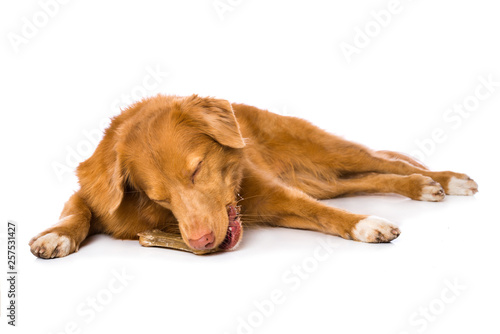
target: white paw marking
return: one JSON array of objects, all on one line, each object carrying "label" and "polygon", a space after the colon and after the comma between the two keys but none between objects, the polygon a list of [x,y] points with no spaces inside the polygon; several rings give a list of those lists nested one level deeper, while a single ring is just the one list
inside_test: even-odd
[{"label": "white paw marking", "polygon": [[451,177],[451,178],[448,184],[448,194],[453,195],[457,195],[470,196],[475,194],[478,190],[478,186],[476,182],[471,179],[459,179],[455,177]]},{"label": "white paw marking", "polygon": [[370,216],[362,220],[357,223],[352,232],[353,237],[357,240],[360,241],[373,243],[388,242],[396,238],[400,235],[400,231],[398,227],[387,220],[376,216]]},{"label": "white paw marking", "polygon": [[49,233],[36,239],[31,245],[31,251],[35,256],[43,258],[49,258],[62,257],[67,256],[70,252],[72,243],[70,238],[66,236],[55,233]]},{"label": "white paw marking", "polygon": [[422,191],[421,198],[420,196],[419,200],[424,201],[430,201],[434,202],[443,200],[445,198],[445,194],[444,190],[440,184],[436,182],[433,181],[431,184],[423,186]]}]

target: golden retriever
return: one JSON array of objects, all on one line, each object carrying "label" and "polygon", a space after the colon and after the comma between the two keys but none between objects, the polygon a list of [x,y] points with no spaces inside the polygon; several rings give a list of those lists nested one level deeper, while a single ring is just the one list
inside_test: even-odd
[{"label": "golden retriever", "polygon": [[466,175],[447,171],[434,173],[415,160],[403,154],[389,151],[374,151],[326,132],[299,118],[283,116],[242,104],[230,104],[227,100],[194,96],[184,97],[159,95],[134,104],[114,118],[93,155],[76,169],[81,188],[66,203],[58,223],[30,240],[31,251],[36,257],[47,258],[62,257],[77,251],[83,240],[92,234],[104,233],[120,239],[137,239],[137,233],[153,229],[178,232],[189,247],[196,250],[234,249],[242,237],[242,224],[264,223],[274,226],[312,230],[364,242],[389,242],[399,236],[400,232],[397,226],[382,218],[352,213],[322,204],[318,200],[356,193],[397,193],[415,200],[441,201],[446,195],[472,195],[477,192],[477,184]]}]

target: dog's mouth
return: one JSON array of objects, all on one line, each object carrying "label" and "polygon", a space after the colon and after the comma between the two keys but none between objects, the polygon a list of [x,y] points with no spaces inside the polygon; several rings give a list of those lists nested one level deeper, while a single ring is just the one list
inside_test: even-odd
[{"label": "dog's mouth", "polygon": [[242,234],[242,227],[239,214],[240,212],[240,207],[235,205],[228,205],[227,209],[229,221],[227,232],[225,238],[221,244],[220,243],[219,248],[226,251],[234,249],[238,244],[241,238]]}]

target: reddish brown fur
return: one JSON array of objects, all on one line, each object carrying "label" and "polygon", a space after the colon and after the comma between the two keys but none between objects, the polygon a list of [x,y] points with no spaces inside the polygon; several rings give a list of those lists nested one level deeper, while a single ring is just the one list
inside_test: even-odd
[{"label": "reddish brown fur", "polygon": [[[67,255],[35,242],[38,238],[52,232],[69,237],[71,241],[70,253],[74,252],[89,234],[105,233],[121,239],[136,239],[137,233],[155,228],[180,232],[186,242],[211,231],[215,236],[215,245],[222,243],[228,228],[227,205],[238,202],[238,192],[242,197],[242,219],[244,224],[265,223],[277,226],[315,230],[355,240],[352,230],[358,222],[366,217],[323,205],[316,200],[360,192],[377,193],[395,193],[420,200],[424,186],[439,182],[447,194],[450,177],[467,180],[467,175],[450,172],[432,172],[415,160],[400,153],[385,151],[376,152],[328,133],[299,118],[282,116],[252,107],[211,98],[164,96],[160,95],[134,104],[114,119],[92,157],[80,164],[77,170],[81,188],[68,201],[61,215],[61,222],[31,239],[32,251],[36,256],[47,258]],[[199,171],[193,178],[193,173],[202,159]]]}]

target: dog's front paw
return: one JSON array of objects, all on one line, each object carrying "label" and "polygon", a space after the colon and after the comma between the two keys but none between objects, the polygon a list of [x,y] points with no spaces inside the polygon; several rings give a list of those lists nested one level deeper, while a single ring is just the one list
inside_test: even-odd
[{"label": "dog's front paw", "polygon": [[378,243],[389,242],[395,239],[400,235],[400,231],[398,227],[387,220],[379,217],[373,216],[368,216],[368,217],[359,221],[354,227],[351,234],[354,239],[358,241],[373,243]]},{"label": "dog's front paw", "polygon": [[459,178],[454,176],[450,178],[447,188],[447,194],[452,195],[458,195],[469,196],[473,195],[478,192],[478,184],[473,180],[466,175],[462,175],[464,176]]},{"label": "dog's front paw", "polygon": [[75,243],[70,237],[53,232],[40,236],[35,237],[30,241],[29,245],[30,245],[32,254],[38,257],[48,259],[66,256],[75,251]]}]

